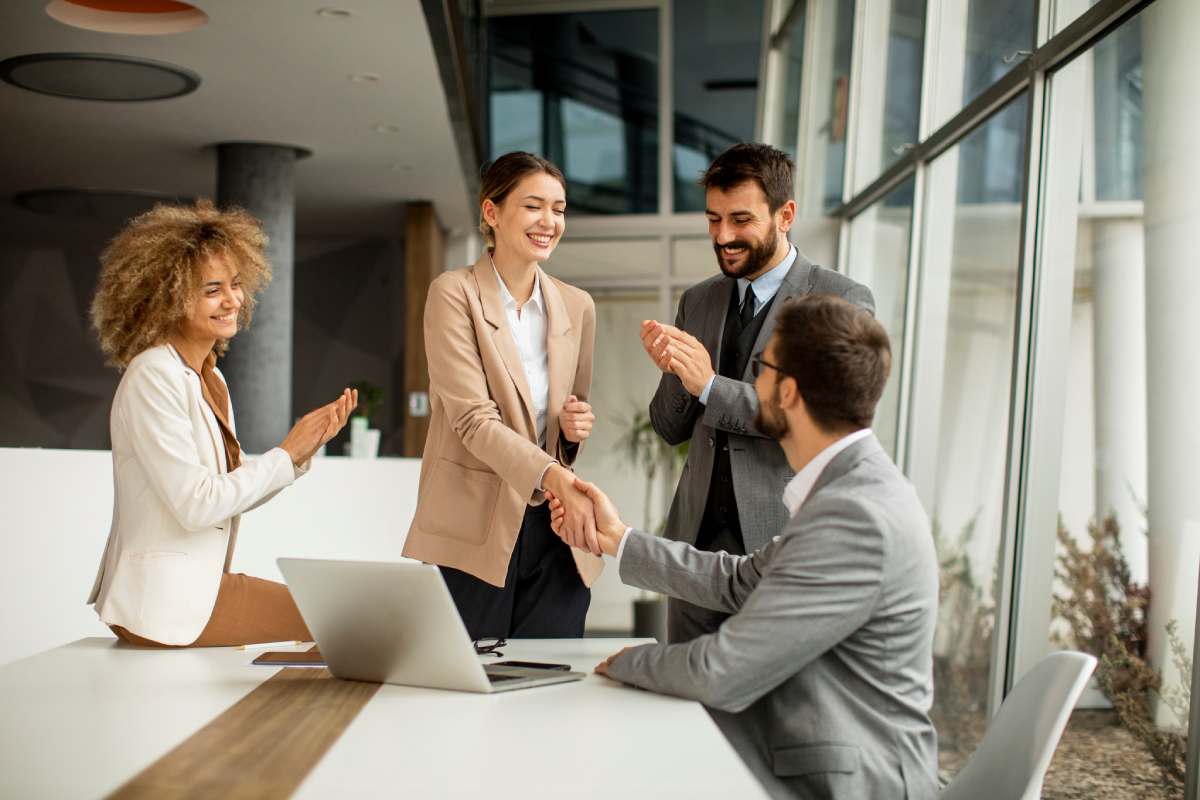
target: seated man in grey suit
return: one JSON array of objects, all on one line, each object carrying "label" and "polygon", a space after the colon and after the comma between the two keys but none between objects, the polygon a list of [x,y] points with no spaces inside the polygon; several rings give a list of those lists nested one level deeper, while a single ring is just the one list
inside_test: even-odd
[{"label": "seated man in grey suit", "polygon": [[[869,430],[892,358],[886,332],[868,311],[831,295],[810,295],[787,302],[767,349],[752,364],[759,407],[755,427],[779,441],[795,474],[782,495],[791,517],[778,536],[748,556],[705,551],[626,528],[610,500],[595,486],[577,479],[577,487],[591,495],[603,552],[617,558],[620,577],[626,583],[731,614],[717,631],[685,643],[644,645],[621,651],[595,668],[613,679],[654,691],[697,700],[707,706],[736,749],[774,798],[935,798],[936,734],[928,714],[932,698],[932,648],[938,593],[938,569],[929,523],[914,491]],[[552,524],[557,527],[563,513],[552,499]]]}]

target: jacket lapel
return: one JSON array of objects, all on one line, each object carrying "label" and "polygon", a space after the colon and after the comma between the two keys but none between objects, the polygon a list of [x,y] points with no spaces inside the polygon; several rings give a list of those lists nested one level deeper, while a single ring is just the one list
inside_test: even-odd
[{"label": "jacket lapel", "polygon": [[701,323],[699,337],[706,350],[712,355],[714,371],[719,371],[721,360],[721,348],[724,328],[729,307],[730,296],[736,283],[736,279],[726,277],[714,283],[708,294],[704,310],[705,315]]},{"label": "jacket lapel", "polygon": [[574,377],[572,366],[576,361],[576,344],[569,335],[572,328],[570,315],[561,293],[552,279],[539,267],[539,281],[547,316],[547,342],[548,382],[549,386],[547,415],[548,421],[546,434],[548,451],[552,453],[559,432],[558,413],[570,392]]},{"label": "jacket lapel", "polygon": [[[785,302],[792,297],[808,293],[808,278],[812,265],[797,251],[796,258],[777,292],[751,351],[752,354],[760,354],[766,347],[774,330],[776,320],[781,309]],[[753,382],[749,360],[742,380]]]},{"label": "jacket lapel", "polygon": [[472,269],[478,289],[484,318],[492,328],[491,333],[492,339],[510,377],[513,381],[523,402],[526,421],[530,430],[535,428],[530,391],[516,344],[509,327],[498,283],[499,279],[491,263],[489,255],[486,251]]}]

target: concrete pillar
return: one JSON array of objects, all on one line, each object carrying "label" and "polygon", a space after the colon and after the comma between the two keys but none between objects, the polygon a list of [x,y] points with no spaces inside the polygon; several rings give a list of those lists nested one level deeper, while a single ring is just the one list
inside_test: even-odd
[{"label": "concrete pillar", "polygon": [[294,253],[294,163],[306,152],[284,145],[231,142],[218,144],[217,202],[220,207],[241,207],[260,220],[269,239],[266,254],[274,275],[269,285],[259,296],[250,329],[237,334],[220,366],[230,385],[238,435],[245,452],[262,453],[280,443],[289,430],[293,421],[292,398]]},{"label": "concrete pillar", "polygon": [[1143,226],[1140,218],[1095,219],[1092,224],[1093,295],[1095,483],[1096,498],[1094,512],[1097,521],[1115,513],[1120,526],[1122,545],[1134,582],[1147,582],[1147,545],[1142,505],[1146,500],[1146,321]]},{"label": "concrete pillar", "polygon": [[[1200,4],[1192,0],[1160,0],[1144,11],[1143,34],[1144,179],[1147,349],[1149,574],[1151,590],[1149,649],[1152,664],[1162,670],[1165,686],[1188,686],[1189,676],[1180,676],[1171,660],[1164,626],[1169,620],[1178,620],[1178,631],[1192,654],[1197,602],[1197,565],[1200,561],[1200,481],[1195,458],[1200,451],[1200,359],[1196,351],[1200,297],[1200,198],[1194,177],[1200,174],[1200,107],[1195,95],[1195,79],[1200,73],[1200,50],[1194,46],[1195,33],[1200,29]],[[1161,706],[1158,715],[1159,724],[1179,724]]]}]

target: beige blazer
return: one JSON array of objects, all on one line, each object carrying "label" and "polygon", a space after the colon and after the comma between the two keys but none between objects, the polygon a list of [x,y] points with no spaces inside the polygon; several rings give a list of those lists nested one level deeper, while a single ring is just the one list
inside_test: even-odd
[{"label": "beige blazer", "polygon": [[223,571],[227,571],[242,513],[267,500],[302,474],[284,450],[276,448],[259,457],[245,457],[240,468],[228,473],[217,420],[201,394],[200,376],[187,366],[172,347],[165,345],[148,349],[133,359],[118,385],[110,415],[114,484],[114,510],[109,536],[89,600],[104,624],[121,626],[139,636],[164,644],[185,645],[196,641],[212,614]]},{"label": "beige blazer", "polygon": [[[590,389],[595,325],[595,306],[589,295],[538,270],[547,316],[548,399],[545,451],[539,445],[530,393],[516,344],[509,329],[496,276],[486,252],[476,264],[441,274],[431,283],[424,312],[424,335],[430,382],[431,419],[421,467],[417,507],[403,552],[405,556],[461,570],[502,588],[526,508],[545,501],[537,486],[545,467],[555,460],[569,467],[577,455],[561,445],[558,413],[570,393],[586,400]],[[582,582],[589,587],[604,567],[601,559],[578,549],[572,551]]]}]

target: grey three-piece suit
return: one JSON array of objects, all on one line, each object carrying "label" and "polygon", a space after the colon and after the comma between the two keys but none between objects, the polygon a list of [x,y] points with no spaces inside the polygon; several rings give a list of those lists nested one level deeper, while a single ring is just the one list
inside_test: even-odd
[{"label": "grey three-piece suit", "polygon": [[[665,537],[695,545],[712,488],[717,446],[722,439],[728,444],[730,469],[745,554],[752,553],[780,531],[788,518],[780,497],[793,474],[778,443],[757,431],[753,424],[759,406],[748,363],[740,381],[716,375],[706,405],[689,393],[675,374],[664,373],[648,410],[655,431],[670,445],[691,441],[688,457],[669,512]],[[840,274],[811,264],[799,253],[775,296],[751,352],[757,355],[767,348],[781,308],[788,298],[816,293],[838,295],[874,313],[874,302],[869,289]],[[686,290],[679,303],[675,325],[698,338],[712,357],[714,369],[721,363],[722,336],[735,279],[719,274]],[[716,629],[725,615],[705,611],[671,600],[669,607],[669,641],[683,641]]]},{"label": "grey three-piece suit", "polygon": [[624,544],[619,573],[624,583],[684,599],[703,607],[732,614],[717,631],[683,643],[639,646],[614,660],[608,671],[613,679],[659,692],[694,699],[706,705],[733,745],[774,798],[936,798],[936,733],[928,715],[932,700],[932,647],[938,595],[938,567],[928,520],[912,488],[872,435],[850,445],[828,464],[802,507],[774,540],[747,556],[702,552],[686,544],[634,532]]}]

